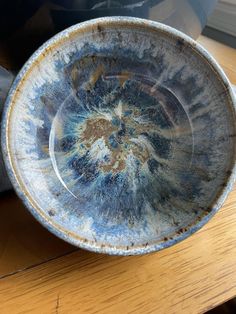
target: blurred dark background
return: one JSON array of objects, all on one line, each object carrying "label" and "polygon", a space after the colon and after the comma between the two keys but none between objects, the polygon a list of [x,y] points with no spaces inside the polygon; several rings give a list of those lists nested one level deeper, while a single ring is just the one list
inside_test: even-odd
[{"label": "blurred dark background", "polygon": [[208,15],[212,12],[218,0],[137,0],[110,0],[106,1],[102,0],[52,0],[48,1],[44,0],[0,0],[0,45],[4,45],[11,58],[15,62],[14,67],[18,70],[31,54],[44,42],[54,34],[74,24],[97,17],[118,15],[123,16],[131,16],[147,18],[167,24],[176,28],[196,39],[206,24]]}]

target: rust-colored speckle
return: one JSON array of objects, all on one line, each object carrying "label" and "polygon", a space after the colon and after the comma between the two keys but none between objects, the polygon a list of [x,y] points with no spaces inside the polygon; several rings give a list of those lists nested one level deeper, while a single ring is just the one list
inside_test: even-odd
[{"label": "rust-colored speckle", "polygon": [[92,138],[94,142],[100,138],[104,137],[104,139],[117,129],[111,124],[111,122],[105,119],[106,118],[95,118],[87,119],[86,122],[85,128],[81,135],[81,139],[87,146],[86,142],[87,144]]},{"label": "rust-colored speckle", "polygon": [[89,89],[93,88],[96,83],[101,76],[104,72],[104,64],[103,66],[102,64],[98,66],[94,72],[93,71],[90,77],[89,82],[89,83],[87,87],[87,89]]},{"label": "rust-colored speckle", "polygon": [[48,145],[42,145],[42,151],[47,154],[49,154],[49,149]]},{"label": "rust-colored speckle", "polygon": [[110,162],[106,164],[102,164],[100,167],[104,172],[108,172],[111,171],[114,173],[118,173],[125,169],[126,163],[125,165],[125,160],[121,150],[122,149],[112,150],[112,154]]},{"label": "rust-colored speckle", "polygon": [[119,83],[121,87],[124,87],[125,83],[127,80],[132,78],[133,74],[131,72],[123,71],[116,77],[118,77]]}]

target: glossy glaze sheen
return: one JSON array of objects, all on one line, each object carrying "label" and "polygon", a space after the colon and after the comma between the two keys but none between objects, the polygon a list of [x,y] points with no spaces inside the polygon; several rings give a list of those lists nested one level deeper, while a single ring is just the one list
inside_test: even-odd
[{"label": "glossy glaze sheen", "polygon": [[3,127],[3,149],[6,153],[6,162],[14,186],[36,218],[55,234],[72,243],[87,249],[113,254],[142,254],[167,247],[183,239],[201,227],[221,205],[234,180],[235,144],[235,111],[232,99],[233,95],[226,78],[215,62],[201,47],[179,32],[157,23],[133,18],[102,18],[77,25],[59,34],[47,42],[31,57],[18,76],[11,90],[6,106]]}]

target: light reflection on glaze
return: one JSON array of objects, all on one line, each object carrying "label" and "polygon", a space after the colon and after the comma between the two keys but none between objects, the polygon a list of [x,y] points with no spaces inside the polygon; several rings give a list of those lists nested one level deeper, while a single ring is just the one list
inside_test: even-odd
[{"label": "light reflection on glaze", "polygon": [[[55,116],[50,136],[50,151],[54,169],[62,183],[72,195],[86,203],[95,205],[98,199],[101,212],[105,211],[110,223],[116,224],[117,216],[129,219],[142,219],[143,211],[146,205],[155,211],[162,206],[163,199],[168,200],[170,194],[177,189],[183,194],[179,181],[171,179],[172,172],[179,174],[189,168],[192,158],[192,151],[193,143],[191,126],[187,115],[178,99],[166,88],[161,86],[147,75],[140,75],[146,64],[139,63],[129,66],[134,70],[124,73],[118,71],[122,66],[122,60],[101,56],[88,58],[87,56],[81,61],[71,65],[67,73],[71,73],[72,84],[74,91],[64,102]],[[117,198],[123,199],[117,207]],[[181,161],[185,159],[185,164]]]},{"label": "light reflection on glaze", "polygon": [[[189,45],[172,37],[167,38],[164,33],[148,34],[143,30],[129,30],[116,30],[96,29],[88,36],[79,35],[70,41],[70,45],[64,44],[56,51],[51,51],[32,72],[21,93],[12,115],[15,136],[10,145],[22,179],[35,200],[49,218],[65,229],[98,246],[144,247],[144,251],[148,245],[174,236],[208,212],[212,202],[225,182],[232,160],[231,149],[233,136],[235,132],[230,111],[222,84],[215,77],[211,68],[197,56]],[[212,78],[206,81],[205,77]]]}]

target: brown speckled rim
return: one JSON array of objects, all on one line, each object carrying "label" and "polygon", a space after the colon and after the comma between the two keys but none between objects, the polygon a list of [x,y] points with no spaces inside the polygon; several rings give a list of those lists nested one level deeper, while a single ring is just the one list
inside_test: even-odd
[{"label": "brown speckled rim", "polygon": [[229,82],[223,71],[214,59],[208,53],[205,49],[189,37],[178,31],[168,26],[148,20],[138,18],[124,17],[106,17],[92,20],[72,26],[53,37],[44,44],[31,56],[17,76],[12,86],[5,104],[2,127],[2,149],[7,170],[11,181],[18,195],[22,199],[26,206],[39,222],[43,224],[46,228],[57,236],[70,243],[88,250],[103,253],[119,255],[128,255],[143,254],[163,249],[181,241],[200,229],[218,210],[222,205],[229,192],[232,188],[235,180],[236,172],[235,158],[236,150],[234,146],[234,159],[228,174],[228,179],[225,185],[216,197],[210,208],[193,224],[176,232],[173,236],[154,243],[146,243],[141,246],[133,246],[127,247],[100,245],[94,241],[87,240],[63,228],[48,217],[32,197],[24,183],[21,179],[14,161],[10,147],[10,139],[14,131],[10,127],[11,114],[16,102],[24,81],[26,80],[33,67],[45,57],[49,51],[53,50],[64,42],[69,40],[80,33],[83,35],[96,31],[102,31],[102,27],[117,28],[128,28],[137,29],[157,33],[165,33],[166,36],[179,40],[193,49],[194,52],[210,66],[213,71],[225,90],[229,105],[232,111],[234,126],[236,130],[236,102],[235,97]]}]

